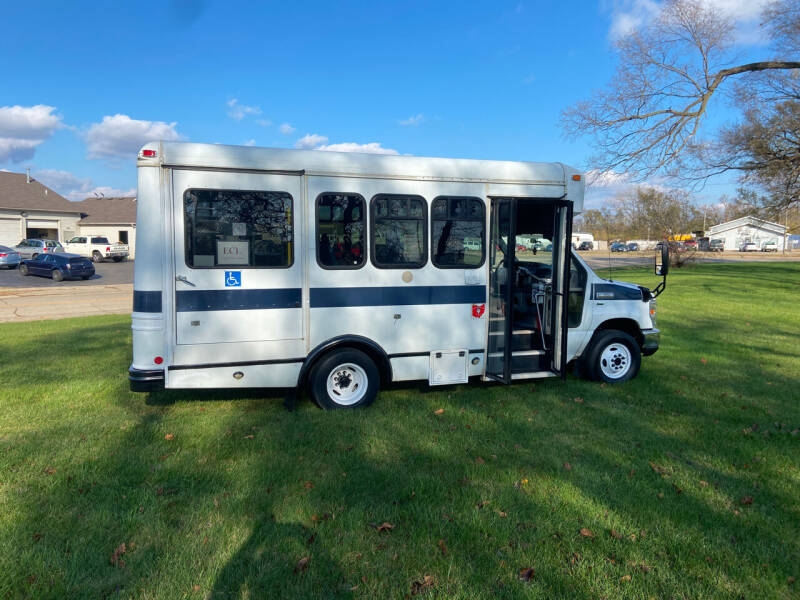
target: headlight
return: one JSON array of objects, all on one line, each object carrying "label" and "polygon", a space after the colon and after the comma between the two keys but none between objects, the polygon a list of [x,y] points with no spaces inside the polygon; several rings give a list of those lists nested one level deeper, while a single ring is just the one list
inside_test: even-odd
[{"label": "headlight", "polygon": [[657,302],[656,299],[651,299],[649,302],[649,313],[653,327],[657,326],[656,325]]}]

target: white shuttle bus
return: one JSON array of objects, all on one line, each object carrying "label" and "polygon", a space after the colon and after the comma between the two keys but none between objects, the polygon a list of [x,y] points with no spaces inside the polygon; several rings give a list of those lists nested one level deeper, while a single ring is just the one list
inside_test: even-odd
[{"label": "white shuttle bus", "polygon": [[[145,145],[138,154],[137,244],[132,321],[134,358],[129,371],[131,389],[280,387],[307,391],[322,408],[353,408],[371,404],[381,386],[395,381],[428,380],[430,385],[465,383],[472,377],[503,382],[563,375],[572,361],[588,378],[621,383],[637,375],[642,357],[658,350],[655,298],[666,282],[651,291],[641,286],[602,279],[570,248],[572,217],[583,209],[584,182],[580,172],[559,163],[504,162],[240,147],[207,144],[158,142]],[[514,240],[526,236],[552,240],[551,246],[535,253]],[[662,253],[655,271],[666,276],[669,257]]]}]

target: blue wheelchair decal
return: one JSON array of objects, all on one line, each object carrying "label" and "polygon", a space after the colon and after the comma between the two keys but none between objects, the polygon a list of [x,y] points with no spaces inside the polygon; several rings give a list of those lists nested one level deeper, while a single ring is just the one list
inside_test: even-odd
[{"label": "blue wheelchair decal", "polygon": [[225,287],[241,287],[241,271],[225,271]]}]

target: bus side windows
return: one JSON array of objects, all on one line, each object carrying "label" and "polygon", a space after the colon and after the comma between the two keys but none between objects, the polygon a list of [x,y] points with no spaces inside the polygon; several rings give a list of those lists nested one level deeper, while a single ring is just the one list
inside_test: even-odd
[{"label": "bus side windows", "polygon": [[440,196],[433,200],[431,212],[431,231],[432,261],[437,268],[477,268],[484,264],[485,256],[485,205],[480,199],[472,197]]},{"label": "bus side windows", "polygon": [[358,269],[364,265],[366,251],[365,228],[365,202],[363,197],[357,194],[322,193],[316,199],[316,244],[318,265],[326,269]]},{"label": "bus side windows", "polygon": [[408,268],[418,268],[424,266],[427,260],[427,226],[426,202],[421,196],[409,195],[379,194],[372,198],[370,203],[371,217],[371,260],[376,267],[393,269]]},{"label": "bus side windows", "polygon": [[240,268],[289,268],[294,262],[292,208],[292,196],[286,192],[229,190],[189,189],[184,192],[185,258],[186,266],[193,268],[235,267]]}]

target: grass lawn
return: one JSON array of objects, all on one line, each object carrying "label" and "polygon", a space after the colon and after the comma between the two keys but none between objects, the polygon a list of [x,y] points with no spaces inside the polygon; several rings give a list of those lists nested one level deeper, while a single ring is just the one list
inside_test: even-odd
[{"label": "grass lawn", "polygon": [[[422,383],[385,390],[368,411],[322,412],[305,400],[291,415],[282,408],[282,392],[169,392],[147,395],[129,393],[126,371],[130,360],[129,317],[117,316],[0,325],[0,598],[400,598],[418,595],[433,598],[799,598],[800,568],[800,263],[698,265],[672,272],[658,307],[663,349],[645,360],[638,379],[618,387],[569,378],[505,385],[476,384],[430,390]],[[615,273],[615,277],[654,285],[655,279],[642,269]]]}]

